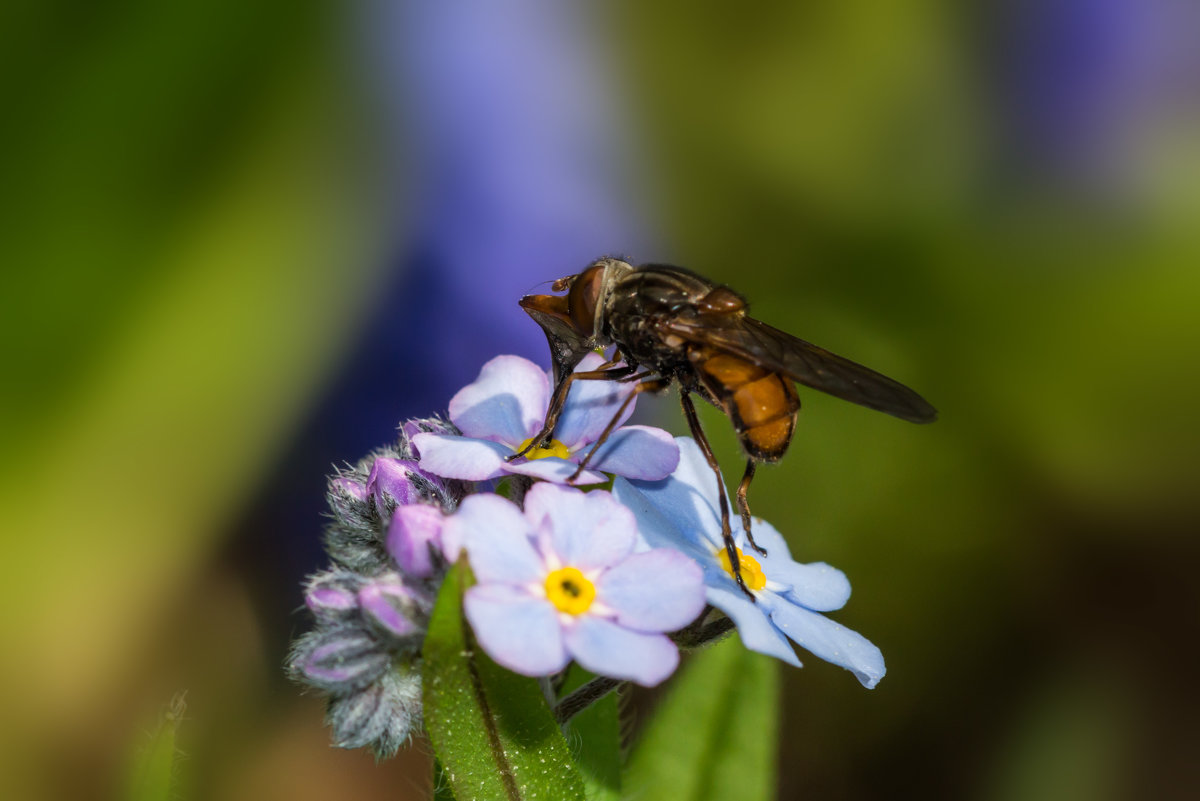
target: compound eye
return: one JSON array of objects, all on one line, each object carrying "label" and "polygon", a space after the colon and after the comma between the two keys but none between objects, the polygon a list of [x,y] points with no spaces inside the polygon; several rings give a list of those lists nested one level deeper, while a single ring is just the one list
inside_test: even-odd
[{"label": "compound eye", "polygon": [[605,275],[605,264],[599,263],[590,267],[576,277],[570,287],[568,298],[571,318],[580,331],[592,332],[594,325],[596,309]]}]

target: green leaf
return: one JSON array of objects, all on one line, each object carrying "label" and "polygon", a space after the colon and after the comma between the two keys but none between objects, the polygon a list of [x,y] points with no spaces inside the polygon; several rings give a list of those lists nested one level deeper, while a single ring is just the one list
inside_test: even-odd
[{"label": "green leaf", "polygon": [[765,801],[774,797],[776,788],[776,744],[778,729],[779,681],[775,660],[747,650],[735,636],[695,656],[686,666],[665,699],[654,712],[631,757],[623,784],[630,798],[670,798],[674,801],[718,801],[735,798],[739,801]]},{"label": "green leaf", "polygon": [[527,799],[584,799],[583,782],[537,681],[506,671],[476,648],[462,613],[462,596],[471,581],[466,565],[460,562],[449,572],[439,594],[424,646],[423,695],[425,726],[442,770],[441,777],[459,801],[523,801]]},{"label": "green leaf", "polygon": [[[567,727],[568,739],[583,779],[587,801],[617,801],[620,797],[620,775],[622,766],[618,692],[613,692],[571,719]],[[594,675],[576,665],[572,666],[562,692],[563,697],[592,679]]]},{"label": "green leaf", "polygon": [[186,709],[185,696],[181,693],[174,697],[155,731],[151,734],[150,741],[137,751],[126,792],[124,796],[125,801],[167,801],[175,797],[176,761],[179,752],[176,746],[176,734]]}]

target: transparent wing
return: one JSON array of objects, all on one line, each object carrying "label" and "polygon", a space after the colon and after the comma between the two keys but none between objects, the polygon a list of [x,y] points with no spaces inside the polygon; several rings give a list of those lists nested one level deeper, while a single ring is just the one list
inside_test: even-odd
[{"label": "transparent wing", "polygon": [[801,384],[842,399],[916,423],[928,423],[937,419],[937,411],[917,393],[900,383],[868,368],[752,318],[736,315],[700,315],[693,318],[675,318],[661,324],[665,329],[691,342],[701,343],[787,375]]}]

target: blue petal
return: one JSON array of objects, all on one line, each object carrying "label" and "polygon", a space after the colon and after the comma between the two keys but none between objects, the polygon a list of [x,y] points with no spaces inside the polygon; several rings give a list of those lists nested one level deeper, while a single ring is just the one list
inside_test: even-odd
[{"label": "blue petal", "polygon": [[766,556],[748,551],[760,562],[764,575],[771,581],[785,586],[780,591],[793,601],[815,611],[831,611],[843,607],[851,594],[850,583],[843,572],[824,563],[803,564],[795,562],[790,556],[786,542],[780,533],[769,523],[757,518],[754,523],[755,541],[769,552]]},{"label": "blue petal", "polygon": [[859,634],[819,614],[790,603],[777,596],[778,603],[774,604],[771,614],[772,621],[797,644],[822,659],[852,671],[865,687],[873,688],[885,673],[883,656],[879,649]]},{"label": "blue petal", "polygon": [[529,528],[526,518],[515,505],[497,495],[485,494],[467,497],[460,505],[456,513],[447,518],[443,528],[443,538],[461,543],[467,551],[472,569],[480,583],[501,582],[516,584],[535,584],[544,581],[545,568],[529,537]]},{"label": "blue petal", "polygon": [[832,611],[843,607],[851,595],[850,583],[843,572],[824,563],[803,564],[789,561],[781,570],[777,564],[772,571],[767,572],[764,565],[764,571],[769,579],[789,585],[789,589],[780,592],[790,600],[809,609],[821,612]]},{"label": "blue petal", "polygon": [[464,599],[464,612],[482,648],[498,664],[522,675],[535,676],[549,675],[563,669],[570,660],[565,648],[557,611],[547,600],[526,594],[511,585],[495,584],[480,584],[468,589]]},{"label": "blue petal", "polygon": [[[749,551],[760,563],[766,572],[769,564],[776,562],[783,564],[792,564],[789,548],[784,538],[773,525],[760,518],[754,518],[752,522],[752,530],[756,543],[769,552],[765,557],[755,551]],[[741,526],[740,515],[737,510],[735,499],[732,513],[734,517],[732,524],[736,531],[735,538],[744,551],[747,544],[746,539]]]},{"label": "blue petal", "polygon": [[689,438],[679,437],[676,441],[680,454],[679,466],[669,478],[654,482],[637,480],[630,483],[644,496],[647,503],[654,507],[692,541],[706,540],[713,548],[721,544],[721,530],[716,477],[695,442]]},{"label": "blue petal", "polygon": [[664,635],[631,631],[613,622],[589,615],[579,616],[565,631],[565,643],[570,655],[584,668],[595,673],[613,678],[629,680],[644,686],[655,686],[671,674],[678,665],[679,658],[676,646]]},{"label": "blue petal", "polygon": [[497,356],[484,365],[476,381],[460,390],[451,400],[449,406],[449,418],[466,436],[504,443],[514,448],[539,430],[544,420],[550,397],[549,379],[539,367],[526,359],[516,356]]},{"label": "blue petal", "polygon": [[599,491],[584,493],[579,490],[541,482],[529,491],[525,500],[525,514],[533,526],[539,525],[544,519],[548,519],[552,547],[561,563],[584,570],[602,568],[616,563],[632,552],[636,541],[636,525],[633,515],[607,492]]},{"label": "blue petal", "polygon": [[[637,384],[600,380],[575,380],[572,384],[561,416],[555,430],[555,438],[571,449],[597,440],[605,428],[613,419],[622,403],[633,391]],[[593,370],[605,361],[599,354],[589,354],[580,363],[575,372]],[[627,420],[632,413],[636,403],[632,401],[622,414],[617,425]]]},{"label": "blue petal", "polygon": [[796,667],[801,667],[800,663],[787,639],[772,622],[762,604],[750,601],[736,586],[732,591],[709,586],[707,590],[707,602],[721,610],[734,621],[743,644],[749,649],[778,658]]},{"label": "blue petal", "polygon": [[421,453],[420,468],[439,476],[474,481],[481,481],[502,475],[505,457],[513,452],[511,448],[489,441],[452,435],[421,433],[412,438],[414,443]]},{"label": "blue petal", "polygon": [[[516,462],[504,462],[501,468],[503,472],[525,475],[551,482],[565,484],[578,468],[576,463],[557,457],[545,457],[539,459]],[[605,476],[591,470],[584,470],[572,484],[581,486],[602,483],[607,480]]]},{"label": "blue petal", "polygon": [[699,616],[706,604],[702,570],[695,562],[677,551],[669,549],[655,549],[628,557],[602,574],[596,582],[597,599],[616,613],[616,622],[625,627],[646,632],[666,632],[681,629]]},{"label": "blue petal", "polygon": [[676,481],[672,478],[657,482],[632,482],[617,476],[613,483],[613,495],[634,513],[641,547],[646,548],[660,547],[678,549],[702,564],[713,559],[713,546],[702,532],[693,526],[687,526],[684,514],[674,517],[670,514],[672,508],[663,509],[651,499],[662,497],[653,494],[655,489]]},{"label": "blue petal", "polygon": [[[589,462],[589,467],[600,472],[610,473],[633,479],[656,481],[669,477],[679,464],[679,449],[669,432],[657,428],[637,425],[624,427],[615,431],[598,449]],[[576,457],[581,461],[589,451],[585,449]]]}]

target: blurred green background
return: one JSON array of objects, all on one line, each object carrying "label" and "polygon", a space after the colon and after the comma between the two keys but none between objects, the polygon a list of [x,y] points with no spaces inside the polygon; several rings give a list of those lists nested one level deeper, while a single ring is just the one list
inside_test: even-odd
[{"label": "blurred green background", "polygon": [[[428,750],[419,744],[388,763],[329,748],[320,702],[285,683],[281,666],[288,638],[304,627],[297,576],[316,567],[321,475],[371,446],[326,446],[314,421],[335,395],[349,415],[381,399],[354,396],[339,369],[371,343],[371,319],[393,320],[397,339],[371,369],[389,383],[388,419],[427,412],[429,364],[447,364],[441,409],[460,379],[472,377],[494,340],[469,305],[482,296],[501,325],[528,332],[516,296],[607,251],[683,264],[744,292],[758,317],[911,384],[942,410],[936,425],[919,428],[809,392],[788,459],[758,476],[754,509],[789,535],[797,559],[829,561],[849,574],[856,594],[838,618],[881,646],[890,672],[875,692],[816,659],[786,676],[780,798],[1128,799],[1200,797],[1198,632],[1200,315],[1200,22],[1192,5],[1174,0],[879,4],[862,0],[768,4],[713,13],[682,2],[573,6],[569,14],[535,1],[512,4],[492,37],[470,8],[432,27],[378,3],[157,3],[130,1],[102,6],[16,1],[0,12],[0,78],[7,114],[0,136],[4,474],[0,798],[114,798],[129,755],[176,691],[188,690],[180,779],[183,798],[422,798],[429,778]],[[638,233],[556,266],[511,256],[532,241],[498,212],[488,220],[518,241],[503,258],[471,260],[444,292],[405,283],[443,213],[455,244],[471,242],[475,217],[429,200],[444,184],[420,178],[422,115],[462,84],[419,69],[442,53],[466,76],[512,68],[514,30],[569,58],[579,44],[601,89],[553,88],[548,103],[514,71],[526,107],[489,110],[488,125],[437,129],[466,156],[452,164],[477,175],[497,132],[536,142],[566,105],[601,110],[603,126],[566,130],[573,142],[611,137],[620,147],[578,149],[594,169],[630,177],[603,192]],[[480,343],[472,353],[380,309],[378,297],[391,290],[416,296],[433,319]],[[503,210],[514,185],[564,214],[592,214],[554,196],[568,162],[498,187],[488,202]],[[704,419],[731,474],[739,463],[730,427],[713,411]],[[294,502],[304,524],[270,532],[259,510]],[[670,399],[653,402],[658,421],[682,433],[682,418]],[[481,48],[442,43],[455,26],[475,28]],[[391,424],[362,434],[368,444],[388,438]]]}]

